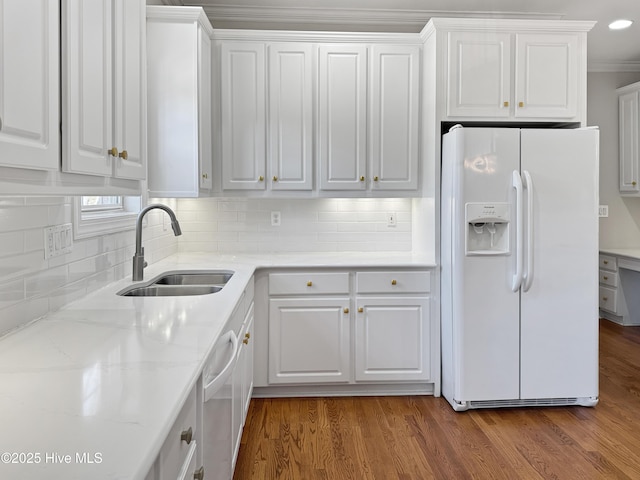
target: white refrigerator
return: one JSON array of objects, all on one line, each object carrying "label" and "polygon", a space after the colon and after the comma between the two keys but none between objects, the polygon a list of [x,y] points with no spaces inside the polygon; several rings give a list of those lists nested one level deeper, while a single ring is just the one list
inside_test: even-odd
[{"label": "white refrigerator", "polygon": [[507,406],[595,405],[598,400],[598,167],[599,133],[597,128],[563,129],[474,128],[456,126],[443,136],[441,225],[442,303],[442,393],[456,411]]}]

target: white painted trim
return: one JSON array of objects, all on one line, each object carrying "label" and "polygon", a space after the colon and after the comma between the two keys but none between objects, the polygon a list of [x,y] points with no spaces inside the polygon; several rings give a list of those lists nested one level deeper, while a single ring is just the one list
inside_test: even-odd
[{"label": "white painted trim", "polygon": [[600,73],[601,72],[640,72],[640,62],[636,61],[630,61],[628,62],[598,62],[588,63],[588,72]]},{"label": "white painted trim", "polygon": [[138,213],[141,210],[143,202],[142,197],[124,197],[125,212],[103,212],[93,215],[89,215],[83,218],[81,206],[81,196],[76,196],[73,200],[73,223],[74,239],[81,239],[134,229]]}]

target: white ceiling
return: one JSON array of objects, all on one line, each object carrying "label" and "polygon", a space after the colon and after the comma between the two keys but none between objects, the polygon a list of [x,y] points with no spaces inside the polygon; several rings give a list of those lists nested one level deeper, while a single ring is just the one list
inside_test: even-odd
[{"label": "white ceiling", "polygon": [[[300,30],[334,30],[419,32],[431,16],[489,16],[499,18],[529,18],[575,20],[594,20],[598,22],[588,35],[588,63],[590,71],[640,71],[640,0],[160,0],[164,4],[198,5],[203,7],[215,28],[254,28]],[[623,31],[610,31],[606,25],[618,18],[628,18],[635,21],[631,28]]]}]

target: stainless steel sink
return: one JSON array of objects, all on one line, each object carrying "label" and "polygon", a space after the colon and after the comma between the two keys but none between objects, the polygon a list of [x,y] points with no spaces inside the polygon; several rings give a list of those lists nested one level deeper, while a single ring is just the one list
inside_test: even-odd
[{"label": "stainless steel sink", "polygon": [[122,291],[118,292],[118,295],[125,296],[185,296],[202,295],[214,293],[219,291],[223,288],[221,286],[205,285],[188,285],[184,286],[166,285],[148,285],[146,286],[137,286],[129,287]]},{"label": "stainless steel sink", "polygon": [[184,296],[203,295],[215,293],[221,290],[232,277],[235,272],[227,270],[188,270],[186,271],[174,271],[166,272],[145,283],[132,285],[118,292],[117,295],[124,296]]},{"label": "stainless steel sink", "polygon": [[225,285],[234,273],[229,271],[211,272],[202,271],[204,272],[179,272],[163,274],[157,280],[153,280],[151,284],[160,285]]}]

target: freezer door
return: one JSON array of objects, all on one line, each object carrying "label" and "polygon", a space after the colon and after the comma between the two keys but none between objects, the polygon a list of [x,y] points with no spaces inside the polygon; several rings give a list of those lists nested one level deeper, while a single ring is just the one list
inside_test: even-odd
[{"label": "freezer door", "polygon": [[533,277],[525,280],[521,295],[521,399],[556,398],[597,396],[598,386],[598,129],[552,130],[521,130],[521,166],[523,179],[530,178],[530,182],[525,181],[525,199],[531,194],[532,204],[525,204],[525,211],[532,210],[532,216],[525,218],[525,276]]},{"label": "freezer door", "polygon": [[[513,171],[519,169],[519,131],[514,129],[464,128],[453,132],[451,137],[446,137],[447,147],[452,140],[456,148],[450,150],[454,158],[443,158],[443,228],[447,233],[442,239],[450,244],[443,248],[443,280],[449,284],[443,286],[442,330],[443,340],[443,393],[458,402],[510,399],[519,398],[519,294],[512,291],[512,282],[515,265],[514,190],[512,185]],[[473,227],[465,219],[469,205],[510,205],[510,229],[506,232],[510,237],[500,248],[496,255],[483,255],[470,251],[464,240]],[[490,235],[485,224],[482,235]]]}]

